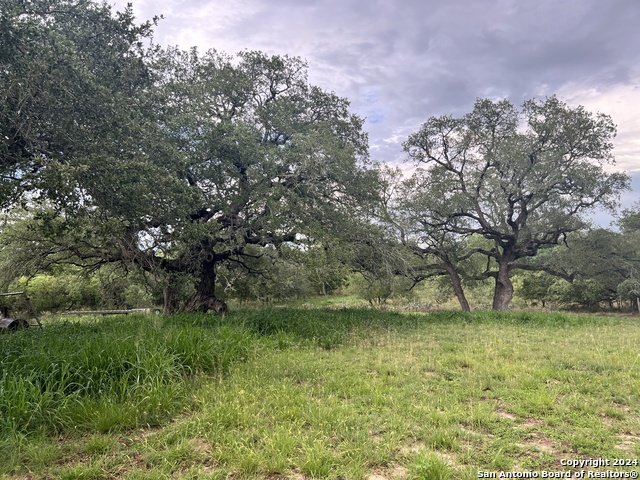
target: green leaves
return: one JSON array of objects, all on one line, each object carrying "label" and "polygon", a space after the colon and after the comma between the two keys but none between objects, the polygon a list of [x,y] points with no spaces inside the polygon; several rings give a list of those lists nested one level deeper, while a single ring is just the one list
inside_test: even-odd
[{"label": "green leaves", "polygon": [[150,35],[153,22],[135,25],[131,8],[113,16],[109,6],[85,0],[70,2],[6,0],[0,7],[0,45],[0,174],[2,178],[0,206],[5,206],[17,200],[24,191],[41,190],[51,195],[59,192],[49,190],[51,174],[40,180],[40,174],[47,169],[55,170],[61,165],[80,165],[85,155],[123,150],[122,142],[133,133],[132,123],[137,117],[134,106],[138,103],[137,96],[148,84],[148,71],[144,61],[143,41]]}]

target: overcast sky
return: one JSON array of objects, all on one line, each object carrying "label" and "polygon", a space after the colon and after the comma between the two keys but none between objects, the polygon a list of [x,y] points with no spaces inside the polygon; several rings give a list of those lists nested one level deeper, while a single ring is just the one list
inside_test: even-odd
[{"label": "overcast sky", "polygon": [[[287,54],[308,60],[310,82],[350,99],[353,111],[366,119],[365,128],[369,133],[371,158],[382,161],[403,161],[402,142],[430,116],[447,114],[460,115],[470,111],[476,98],[509,99],[518,106],[526,99],[556,95],[565,102],[611,115],[618,128],[614,151],[618,167],[634,176],[634,192],[622,198],[627,205],[640,195],[640,1],[636,0],[209,0],[132,0],[135,14],[141,22],[161,13],[165,17],[156,28],[155,41],[162,45],[197,46],[203,51],[211,48],[231,54],[246,50],[260,50],[270,54]],[[120,10],[127,1],[109,2]]]}]

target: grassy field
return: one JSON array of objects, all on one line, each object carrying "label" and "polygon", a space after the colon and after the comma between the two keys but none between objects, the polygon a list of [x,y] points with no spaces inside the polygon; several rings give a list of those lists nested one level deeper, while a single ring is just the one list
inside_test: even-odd
[{"label": "grassy field", "polygon": [[341,478],[348,479],[469,479],[503,471],[567,471],[561,460],[600,458],[611,460],[610,470],[640,471],[638,466],[613,467],[614,459],[637,459],[640,453],[640,320],[630,317],[605,317],[534,313],[440,312],[425,314],[404,314],[369,310],[276,309],[236,311],[220,319],[206,316],[134,316],[51,323],[43,328],[0,337],[0,478],[103,479]]}]

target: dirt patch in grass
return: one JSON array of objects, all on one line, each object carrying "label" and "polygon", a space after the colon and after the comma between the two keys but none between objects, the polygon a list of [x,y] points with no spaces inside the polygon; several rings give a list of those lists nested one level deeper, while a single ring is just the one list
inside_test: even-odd
[{"label": "dirt patch in grass", "polygon": [[422,442],[415,442],[413,443],[405,446],[401,448],[400,453],[404,456],[410,456],[412,455],[426,450],[426,445]]},{"label": "dirt patch in grass", "polygon": [[520,426],[527,428],[536,428],[541,426],[545,423],[544,422],[538,419],[532,418],[526,418],[521,424],[520,422]]},{"label": "dirt patch in grass", "polygon": [[491,439],[495,438],[495,435],[488,433],[481,433],[469,428],[463,426],[459,426],[459,428],[467,437],[463,442],[471,444],[475,441],[487,439]]},{"label": "dirt patch in grass", "polygon": [[212,451],[209,444],[206,440],[199,438],[193,438],[189,443],[191,447],[195,452],[200,453],[206,455],[211,455]]},{"label": "dirt patch in grass", "polygon": [[367,480],[403,480],[407,478],[409,474],[409,470],[407,468],[397,465],[396,465],[386,469],[378,469],[372,474],[367,477]]},{"label": "dirt patch in grass", "polygon": [[384,432],[378,432],[370,431],[368,432],[369,438],[371,438],[374,442],[378,443],[382,442],[384,439]]},{"label": "dirt patch in grass", "polygon": [[516,416],[508,411],[508,405],[503,402],[504,401],[498,400],[497,403],[496,415],[500,418],[509,420],[514,421],[516,420]]},{"label": "dirt patch in grass", "polygon": [[[422,442],[415,442],[410,445],[401,448],[400,453],[404,456],[411,456],[415,454],[428,451],[427,446]],[[455,465],[455,459],[452,455],[441,452],[434,452],[435,455],[441,458],[445,462],[451,465]]]},{"label": "dirt patch in grass", "polygon": [[292,472],[291,476],[285,477],[289,480],[305,480],[309,477],[306,477],[302,472],[295,470],[297,471]]},{"label": "dirt patch in grass", "polygon": [[128,461],[117,468],[113,473],[116,478],[121,478],[126,474],[130,473],[134,471],[145,472],[149,472],[150,466],[145,459],[143,455],[136,453]]},{"label": "dirt patch in grass", "polygon": [[513,421],[517,420],[515,419],[517,418],[513,415],[499,408],[496,412],[497,416],[501,418]]},{"label": "dirt patch in grass", "polygon": [[122,436],[118,438],[118,442],[126,447],[145,441],[149,439],[154,435],[162,431],[164,427],[155,426],[151,427],[141,428],[134,431],[131,436],[128,437]]},{"label": "dirt patch in grass", "polygon": [[556,450],[554,442],[543,434],[541,433],[534,433],[527,439],[525,445],[528,447],[532,447],[540,451],[551,454],[554,454]]},{"label": "dirt patch in grass", "polygon": [[631,455],[635,455],[636,445],[640,440],[640,436],[638,435],[622,434],[624,435],[618,435],[617,437],[619,441],[615,448],[624,452]]}]

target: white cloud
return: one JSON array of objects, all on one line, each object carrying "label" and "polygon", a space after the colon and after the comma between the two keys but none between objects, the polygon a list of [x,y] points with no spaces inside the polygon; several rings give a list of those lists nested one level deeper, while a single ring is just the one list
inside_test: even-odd
[{"label": "white cloud", "polygon": [[614,154],[618,169],[629,171],[640,171],[640,116],[638,112],[640,108],[640,75],[638,75],[633,83],[587,88],[574,83],[569,83],[561,88],[558,92],[558,97],[564,101],[573,105],[583,105],[588,111],[603,113],[609,115],[617,126],[617,136],[614,141]]}]

